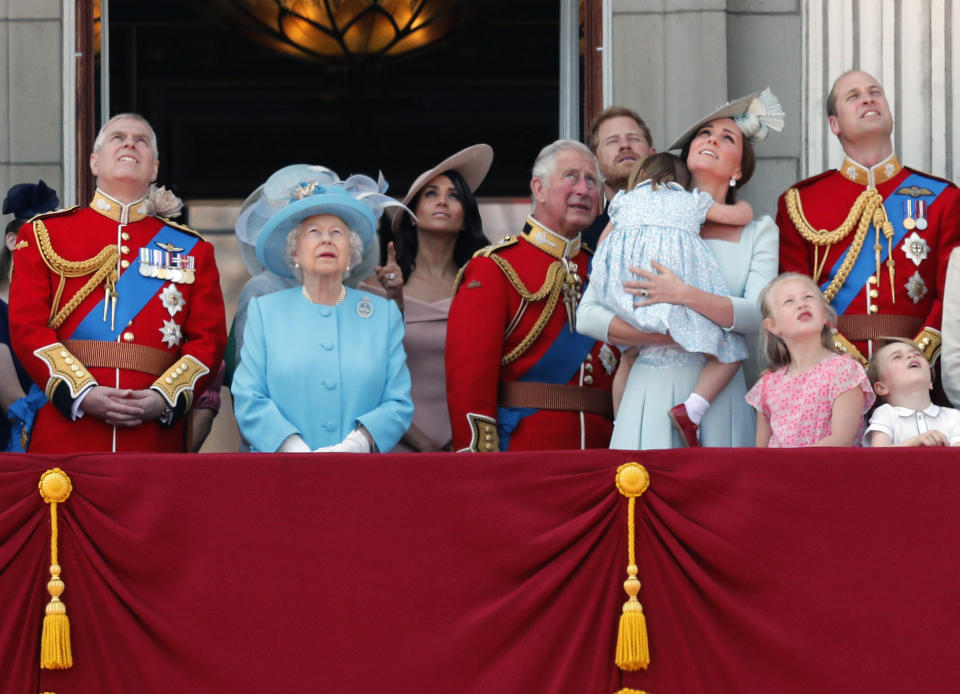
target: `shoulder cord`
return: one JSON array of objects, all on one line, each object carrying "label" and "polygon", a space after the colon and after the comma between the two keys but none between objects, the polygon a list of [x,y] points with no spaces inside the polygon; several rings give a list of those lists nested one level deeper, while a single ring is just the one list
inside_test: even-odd
[{"label": "shoulder cord", "polygon": [[[49,233],[41,219],[33,222],[33,229],[41,256],[48,268],[59,275],[60,281],[51,308],[48,326],[54,329],[59,328],[84,299],[88,297],[101,282],[105,282],[107,297],[115,292],[115,285],[118,277],[116,267],[119,257],[119,248],[115,245],[107,245],[97,255],[85,260],[77,261],[66,260],[55,251],[49,237]],[[93,273],[93,275],[58,313],[57,308],[62,297],[66,277],[81,277]]]},{"label": "shoulder cord", "polygon": [[494,261],[520,296],[522,300],[529,303],[546,299],[546,303],[530,332],[524,337],[522,341],[502,358],[500,364],[504,366],[516,361],[539,337],[552,317],[564,285],[567,271],[563,262],[555,261],[548,267],[544,283],[536,292],[531,292],[519,277],[509,262],[495,254],[489,254],[489,258]]},{"label": "shoulder cord", "polygon": [[[809,222],[803,212],[799,191],[792,187],[786,194],[785,201],[788,214],[795,227],[803,238],[814,246],[814,281],[819,284],[831,245],[844,239],[857,224],[857,230],[839,269],[824,292],[826,302],[832,301],[850,273],[862,248],[869,227],[872,222],[876,232],[874,248],[877,274],[879,281],[881,247],[880,242],[880,232],[886,238],[888,247],[887,267],[889,272],[891,293],[894,297],[894,261],[892,255],[893,228],[887,217],[882,197],[876,189],[869,188],[859,195],[843,223],[835,230],[815,229]],[[822,260],[818,257],[820,246],[826,246]]]}]

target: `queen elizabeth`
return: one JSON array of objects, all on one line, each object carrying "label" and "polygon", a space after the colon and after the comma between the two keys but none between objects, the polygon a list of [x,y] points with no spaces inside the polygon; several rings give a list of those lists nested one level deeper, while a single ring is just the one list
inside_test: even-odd
[{"label": "queen elizabeth", "polygon": [[264,188],[260,204],[273,212],[257,237],[256,251],[260,262],[277,274],[298,279],[300,286],[251,299],[248,309],[240,360],[231,386],[239,431],[255,452],[372,452],[392,449],[411,425],[413,408],[403,343],[404,325],[396,303],[344,286],[342,279],[360,261],[364,248],[372,242],[381,208],[395,202],[378,192],[384,187],[366,177],[353,176],[341,182],[332,174],[324,178],[322,167],[303,167],[312,180],[273,181],[271,189]]}]

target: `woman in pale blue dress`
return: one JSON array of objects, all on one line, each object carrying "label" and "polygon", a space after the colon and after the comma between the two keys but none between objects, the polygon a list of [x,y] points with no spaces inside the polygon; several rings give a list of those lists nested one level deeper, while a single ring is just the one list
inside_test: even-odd
[{"label": "woman in pale blue dress", "polygon": [[[675,402],[682,402],[692,392],[707,358],[703,354],[686,351],[665,334],[640,332],[600,304],[592,284],[587,289],[576,314],[579,332],[620,345],[639,345],[640,351],[629,375],[617,416],[610,448],[623,449],[651,449],[680,447],[687,442],[672,425],[668,413]],[[765,216],[739,228],[706,223],[700,234],[715,255],[729,290],[729,296],[709,293],[682,282],[666,264],[654,263],[655,272],[637,271],[639,279],[625,283],[625,290],[646,301],[687,306],[725,329],[744,335],[750,343],[761,325],[757,298],[761,289],[776,275],[778,266],[778,232],[773,220]],[[736,190],[749,180],[755,165],[751,140],[762,140],[769,128],[782,124],[782,113],[772,108],[766,110],[756,94],[737,100],[700,121],[681,136],[671,149],[683,148],[681,156],[690,171],[694,187],[711,195],[717,202],[733,203]],[[746,385],[742,368],[712,403],[699,425],[699,440],[704,446],[752,446],[755,441],[755,416],[745,401]]]}]

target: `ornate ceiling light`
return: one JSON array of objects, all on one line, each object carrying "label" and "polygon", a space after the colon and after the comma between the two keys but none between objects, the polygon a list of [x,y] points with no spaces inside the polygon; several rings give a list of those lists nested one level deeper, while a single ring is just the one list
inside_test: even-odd
[{"label": "ornate ceiling light", "polygon": [[320,59],[340,58],[350,60],[367,56],[391,56],[415,50],[434,42],[446,35],[465,15],[466,0],[215,0],[214,4],[244,25],[246,29],[275,49],[301,57]]}]

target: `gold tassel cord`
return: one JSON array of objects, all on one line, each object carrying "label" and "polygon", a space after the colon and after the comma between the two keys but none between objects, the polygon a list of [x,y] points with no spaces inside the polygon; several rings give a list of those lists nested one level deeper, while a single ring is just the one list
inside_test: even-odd
[{"label": "gold tassel cord", "polygon": [[643,690],[639,690],[631,688],[624,688],[615,693],[617,694],[649,694]]},{"label": "gold tassel cord", "polygon": [[[814,246],[815,258],[814,282],[820,283],[830,246],[844,239],[856,225],[857,230],[848,248],[840,267],[823,293],[827,302],[832,301],[844,283],[858,258],[870,225],[873,224],[878,235],[875,250],[877,257],[877,271],[879,275],[879,235],[881,231],[887,239],[889,250],[893,233],[893,228],[886,215],[882,197],[876,189],[870,188],[861,193],[855,202],[843,223],[835,230],[817,229],[810,224],[803,211],[799,191],[794,188],[788,191],[785,197],[786,210],[792,222],[804,240]],[[820,247],[825,247],[822,262],[818,256]],[[892,284],[892,261],[888,260]]]},{"label": "gold tassel cord", "polygon": [[70,627],[65,604],[59,599],[65,589],[58,560],[58,504],[65,502],[72,491],[72,483],[68,475],[59,468],[54,468],[43,473],[38,486],[42,500],[50,505],[51,531],[51,554],[50,577],[47,588],[51,598],[45,609],[41,640],[41,669],[64,669],[72,667],[73,662],[70,638]]},{"label": "gold tassel cord", "polygon": [[617,470],[616,479],[616,486],[619,492],[628,498],[628,557],[627,578],[623,585],[629,599],[623,605],[619,624],[615,663],[621,670],[634,671],[647,668],[650,663],[649,647],[645,617],[640,602],[636,599],[642,584],[637,577],[638,571],[635,555],[635,508],[636,498],[643,494],[650,485],[650,475],[643,466],[634,461],[620,466]]}]

